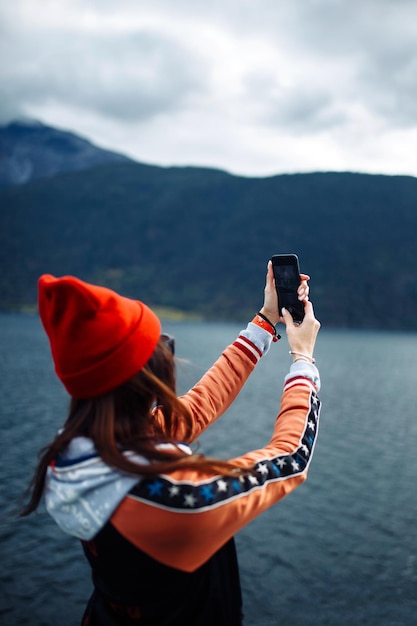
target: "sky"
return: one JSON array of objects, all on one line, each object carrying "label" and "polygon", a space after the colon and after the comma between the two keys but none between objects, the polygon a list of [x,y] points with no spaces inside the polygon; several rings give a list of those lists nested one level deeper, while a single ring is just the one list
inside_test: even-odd
[{"label": "sky", "polygon": [[15,119],[27,118],[79,134],[99,146],[120,152],[146,164],[214,167],[245,176],[267,176],[282,173],[318,171],[341,171],[417,175],[417,0],[12,0],[0,0],[0,125]]}]

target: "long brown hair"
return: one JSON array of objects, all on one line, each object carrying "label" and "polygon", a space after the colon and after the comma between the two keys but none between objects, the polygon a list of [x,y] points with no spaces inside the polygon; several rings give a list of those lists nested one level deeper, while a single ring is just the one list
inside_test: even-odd
[{"label": "long brown hair", "polygon": [[[184,453],[172,436],[180,430],[184,442],[190,441],[192,430],[192,415],[186,406],[176,396],[175,363],[173,355],[164,342],[160,341],[147,365],[129,381],[107,394],[87,400],[71,398],[69,413],[63,428],[49,445],[41,450],[40,459],[27,492],[29,500],[20,512],[20,516],[26,516],[35,511],[41,501],[48,466],[66,448],[74,437],[83,436],[92,440],[98,453],[106,464],[131,474],[148,475],[171,472],[181,468],[192,468],[216,474],[248,473],[237,464],[205,457],[201,455]],[[129,459],[128,451],[145,456],[148,462],[143,465]],[[156,402],[163,417],[162,423],[156,420],[152,408]],[[173,444],[169,449],[157,447],[160,442],[169,442]]]}]

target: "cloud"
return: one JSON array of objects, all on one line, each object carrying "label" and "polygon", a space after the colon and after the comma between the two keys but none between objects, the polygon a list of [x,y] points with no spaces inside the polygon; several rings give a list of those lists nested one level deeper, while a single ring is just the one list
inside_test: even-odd
[{"label": "cloud", "polygon": [[[35,104],[39,106],[52,102],[61,102],[124,121],[145,120],[150,117],[175,110],[184,105],[193,92],[204,92],[204,82],[195,60],[191,62],[186,50],[176,41],[165,35],[143,28],[132,33],[107,33],[66,30],[59,32],[34,32],[28,37],[22,37],[17,48],[13,53],[13,61],[2,68],[3,89],[7,97],[0,106],[10,113],[14,108],[19,113]],[[3,59],[8,57],[7,50],[14,50],[14,36],[3,39],[2,45]]]},{"label": "cloud", "polygon": [[[217,0],[206,2],[191,0],[118,0],[59,0],[16,0],[1,7],[0,78],[2,82],[1,121],[24,114],[86,135],[97,142],[150,162],[212,165],[244,173],[273,173],[275,169],[355,169],[392,172],[417,173],[417,168],[410,156],[417,131],[417,45],[417,3],[413,0]],[[393,156],[388,147],[394,139],[399,147]]]}]

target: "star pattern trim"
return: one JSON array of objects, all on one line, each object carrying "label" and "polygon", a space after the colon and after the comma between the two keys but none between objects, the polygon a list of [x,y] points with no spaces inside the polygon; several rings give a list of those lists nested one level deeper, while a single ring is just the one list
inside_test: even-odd
[{"label": "star pattern trim", "polygon": [[286,480],[304,472],[310,462],[317,435],[320,406],[320,401],[315,392],[312,392],[309,410],[300,444],[293,453],[277,456],[271,459],[263,459],[257,462],[254,472],[246,476],[215,476],[200,483],[193,483],[185,481],[175,481],[168,476],[161,476],[145,478],[138,482],[129,493],[130,497],[170,509],[188,511],[193,510],[197,511],[210,507],[221,505],[229,500],[246,494],[255,489],[262,488],[266,483],[281,480]]}]

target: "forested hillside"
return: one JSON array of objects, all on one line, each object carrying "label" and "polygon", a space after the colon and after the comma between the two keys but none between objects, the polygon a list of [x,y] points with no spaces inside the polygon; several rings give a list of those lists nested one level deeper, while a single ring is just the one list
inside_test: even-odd
[{"label": "forested hillside", "polygon": [[0,191],[0,308],[4,310],[20,309],[36,302],[36,280],[41,273],[74,274],[86,280],[97,281],[155,305],[172,307],[202,314],[205,318],[244,320],[254,312],[262,301],[262,287],[268,258],[275,253],[297,252],[303,270],[311,275],[311,294],[319,319],[328,326],[403,329],[417,329],[417,282],[415,274],[417,215],[417,178],[340,173],[322,173],[283,175],[266,178],[248,178],[233,176],[221,171],[193,168],[163,168],[128,162],[104,165],[79,172],[71,172]]}]

